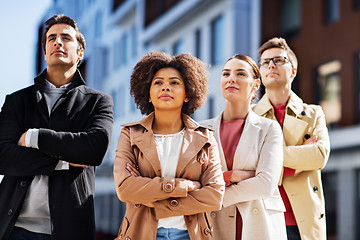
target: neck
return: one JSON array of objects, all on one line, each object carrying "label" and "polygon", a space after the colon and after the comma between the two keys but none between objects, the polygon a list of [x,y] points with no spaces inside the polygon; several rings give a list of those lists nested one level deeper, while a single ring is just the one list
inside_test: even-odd
[{"label": "neck", "polygon": [[70,67],[72,68],[59,68],[58,66],[56,67],[49,67],[48,65],[46,79],[57,87],[58,87],[62,86],[71,82],[76,71],[76,66]]},{"label": "neck", "polygon": [[226,101],[223,116],[223,120],[228,121],[236,120],[241,119],[245,119],[248,114],[249,110],[249,106],[250,106],[248,102],[234,102]]},{"label": "neck", "polygon": [[183,129],[184,125],[182,121],[181,113],[177,112],[169,111],[171,112],[163,111],[155,111],[155,114],[152,128],[154,133],[157,134],[172,134],[180,132]]},{"label": "neck", "polygon": [[266,89],[266,91],[268,98],[272,104],[273,106],[287,104],[288,101],[290,96],[291,90],[289,89]]}]

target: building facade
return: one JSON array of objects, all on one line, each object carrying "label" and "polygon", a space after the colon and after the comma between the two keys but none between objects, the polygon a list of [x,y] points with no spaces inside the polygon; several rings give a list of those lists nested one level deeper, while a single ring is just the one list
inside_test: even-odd
[{"label": "building facade", "polygon": [[[110,239],[116,234],[125,211],[125,204],[120,202],[116,196],[112,173],[112,169],[117,141],[121,130],[121,124],[137,121],[143,117],[137,109],[129,90],[132,69],[142,56],[151,51],[164,51],[174,55],[181,53],[189,53],[203,60],[209,67],[210,78],[207,102],[192,116],[197,120],[202,120],[219,114],[223,107],[224,102],[219,89],[222,66],[227,59],[237,53],[243,53],[257,59],[257,49],[260,43],[260,0],[89,0],[54,0],[52,5],[43,18],[43,22],[53,15],[62,13],[71,17],[76,20],[80,29],[84,33],[87,43],[84,60],[79,68],[89,86],[105,92],[111,95],[114,101],[114,115],[115,119],[112,139],[107,156],[103,164],[97,169],[95,204],[97,229],[99,234],[98,239]],[[36,66],[37,72],[41,71],[46,67],[41,46],[39,40]],[[39,26],[39,39],[41,39],[43,28]]]},{"label": "building facade", "polygon": [[272,1],[262,1],[261,19],[261,43],[273,37],[280,36],[286,38],[290,46],[297,56],[299,61],[298,75],[295,79],[293,84],[295,91],[305,102],[319,104],[323,107],[330,132],[331,150],[329,161],[323,172],[323,183],[326,202],[328,240],[341,239],[351,240],[360,239],[360,232],[358,226],[360,222],[360,139],[360,34],[360,0],[323,0],[319,1],[297,0],[274,0]]}]

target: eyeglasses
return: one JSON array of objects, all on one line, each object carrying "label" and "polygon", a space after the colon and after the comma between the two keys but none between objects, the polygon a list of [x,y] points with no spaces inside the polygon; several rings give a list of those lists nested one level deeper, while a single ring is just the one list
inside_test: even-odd
[{"label": "eyeglasses", "polygon": [[260,59],[258,63],[259,63],[261,69],[262,67],[267,68],[270,64],[271,61],[273,61],[274,65],[277,66],[283,65],[288,62],[292,65],[288,58],[283,56],[276,56],[278,57],[268,58]]}]

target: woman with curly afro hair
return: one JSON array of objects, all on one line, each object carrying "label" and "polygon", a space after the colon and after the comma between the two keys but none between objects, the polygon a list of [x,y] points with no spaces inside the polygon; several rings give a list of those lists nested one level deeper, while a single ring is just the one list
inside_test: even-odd
[{"label": "woman with curly afro hair", "polygon": [[115,187],[120,200],[126,203],[126,213],[119,230],[118,239],[177,240],[183,240],[212,239],[212,227],[205,212],[220,210],[225,186],[223,181],[218,148],[211,130],[200,125],[189,117],[204,102],[207,91],[207,70],[202,62],[189,54],[180,54],[173,57],[165,53],[159,52],[147,53],[136,65],[131,76],[131,92],[139,109],[147,116],[138,122],[124,125],[119,138],[114,166]]}]

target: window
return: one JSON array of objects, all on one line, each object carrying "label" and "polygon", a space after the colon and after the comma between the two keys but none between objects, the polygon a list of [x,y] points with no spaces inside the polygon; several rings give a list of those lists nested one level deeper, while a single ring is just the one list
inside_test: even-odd
[{"label": "window", "polygon": [[116,40],[114,44],[114,50],[113,54],[114,58],[114,66],[113,64],[114,69],[116,69],[120,67],[121,63],[121,50],[122,50],[121,46],[121,42],[120,40]]},{"label": "window", "polygon": [[118,96],[116,90],[112,90],[111,95],[111,96],[113,100],[113,111],[114,119],[116,119],[118,117],[119,113],[118,109],[119,107],[117,103],[118,103],[118,99],[117,98]]},{"label": "window", "polygon": [[339,19],[339,0],[324,0],[324,7],[325,7],[324,11],[325,11],[324,15],[325,19],[324,18],[325,24],[331,24],[335,22]]},{"label": "window", "polygon": [[122,42],[121,40],[122,46],[121,56],[122,58],[122,64],[126,64],[127,62],[127,58],[128,54],[127,56],[128,42],[128,37],[127,33],[124,33],[123,37],[122,35]]},{"label": "window", "polygon": [[356,11],[359,11],[360,9],[360,0],[354,0],[354,7]]},{"label": "window", "polygon": [[175,55],[179,54],[183,52],[183,42],[180,40],[176,42],[173,46],[172,51],[173,55]]},{"label": "window", "polygon": [[136,25],[134,25],[131,30],[131,45],[132,43],[131,49],[131,53],[132,57],[136,57],[137,55],[137,46],[138,48],[137,43],[138,43],[137,34],[137,30]]},{"label": "window", "polygon": [[301,20],[300,14],[301,12],[301,5],[300,0],[282,0],[282,32],[284,37],[288,39],[290,39],[296,36],[297,35],[300,28]]},{"label": "window", "polygon": [[137,111],[137,105],[136,104],[133,96],[131,96],[130,103],[130,110],[132,113]]},{"label": "window", "polygon": [[325,201],[326,205],[325,211],[327,227],[327,233],[328,239],[337,239],[337,208],[337,199],[338,191],[337,193],[338,184],[337,173],[335,172],[329,172],[325,173],[322,173],[322,180],[323,184]]},{"label": "window", "polygon": [[112,11],[116,11],[116,10],[121,4],[125,2],[125,0],[113,0],[113,2]]},{"label": "window", "polygon": [[208,117],[209,119],[214,117],[215,116],[214,111],[215,104],[214,103],[214,99],[213,97],[209,97],[207,101],[208,103]]},{"label": "window", "polygon": [[95,38],[101,38],[102,36],[102,14],[101,12],[97,12],[95,19]]},{"label": "window", "polygon": [[224,44],[223,39],[223,35],[224,23],[223,16],[218,16],[218,17],[214,19],[211,23],[211,45],[210,43],[211,49],[211,64],[215,65],[223,60],[223,48]]},{"label": "window", "polygon": [[339,60],[335,60],[330,62],[320,65],[317,70],[317,81],[318,91],[319,103],[322,107],[324,111],[327,123],[329,127],[336,127],[341,118],[341,95],[340,93],[341,89],[340,72],[341,68],[341,64]]},{"label": "window", "polygon": [[197,29],[195,33],[195,57],[200,58],[201,58],[201,30],[199,29]]},{"label": "window", "polygon": [[360,123],[360,49],[355,55],[355,92],[356,90],[355,97],[355,103],[356,111],[355,109],[356,117],[356,122],[359,123]]}]

